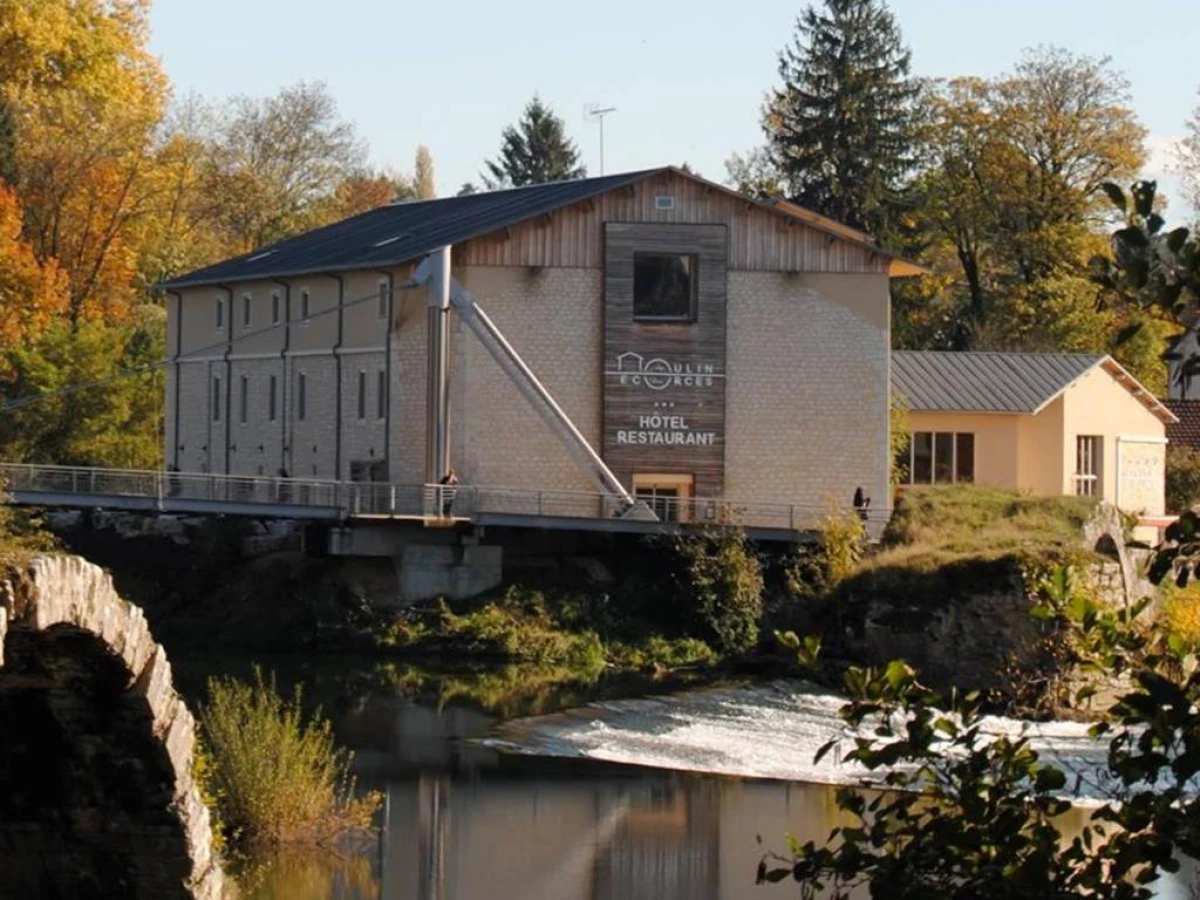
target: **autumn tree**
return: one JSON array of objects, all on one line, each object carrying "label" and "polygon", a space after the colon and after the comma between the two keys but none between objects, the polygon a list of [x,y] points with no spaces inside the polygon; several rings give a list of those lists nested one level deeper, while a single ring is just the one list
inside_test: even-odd
[{"label": "autumn tree", "polygon": [[339,117],[335,101],[322,83],[298,83],[269,98],[236,97],[219,115],[207,195],[236,252],[245,252],[327,222],[337,186],[365,169],[366,148],[353,126]]},{"label": "autumn tree", "polygon": [[133,286],[139,261],[139,248],[157,202],[155,185],[147,176],[153,165],[154,133],[163,111],[168,85],[157,60],[148,52],[148,6],[140,0],[0,0],[0,92],[12,109],[15,127],[16,189],[25,206],[25,232],[40,260],[56,259],[69,276],[69,317],[73,324],[86,317],[118,319],[129,314],[137,297]]},{"label": "autumn tree", "polygon": [[416,199],[426,200],[436,198],[436,189],[434,173],[434,165],[432,155],[427,147],[420,145],[416,151],[414,168],[413,183]]},{"label": "autumn tree", "polygon": [[566,135],[564,122],[535,95],[526,107],[518,124],[504,128],[500,153],[496,160],[487,162],[482,178],[489,189],[495,189],[583,178],[587,170],[581,165],[578,149]]},{"label": "autumn tree", "polygon": [[1102,186],[1106,179],[1132,177],[1142,164],[1145,132],[1128,106],[1128,84],[1107,60],[1076,56],[1053,47],[1028,51],[1012,72],[995,79],[958,79],[933,86],[928,90],[924,131],[928,162],[914,187],[920,201],[916,214],[927,243],[922,257],[946,280],[941,304],[954,319],[950,344],[959,348],[1093,351],[1115,351],[1149,379],[1158,367],[1153,347],[1118,346],[1117,338],[1130,323],[1097,308],[1096,288],[1088,276],[1087,261],[1106,244],[1101,230],[1107,212]]},{"label": "autumn tree", "polygon": [[919,86],[910,76],[910,54],[885,0],[824,0],[805,9],[798,18],[792,42],[779,55],[780,86],[771,92],[763,110],[763,125],[771,158],[791,200],[846,224],[881,236],[894,226],[902,192],[916,162],[916,108]]},{"label": "autumn tree", "polygon": [[[44,332],[51,324],[65,315],[68,303],[66,278],[53,259],[41,262],[23,237],[23,218],[19,200],[11,189],[0,183],[0,347],[16,347],[28,343]],[[0,358],[0,383],[11,372]]]},{"label": "autumn tree", "polygon": [[1193,214],[1200,224],[1200,105],[1197,105],[1185,127],[1185,135],[1177,149],[1177,168]]}]

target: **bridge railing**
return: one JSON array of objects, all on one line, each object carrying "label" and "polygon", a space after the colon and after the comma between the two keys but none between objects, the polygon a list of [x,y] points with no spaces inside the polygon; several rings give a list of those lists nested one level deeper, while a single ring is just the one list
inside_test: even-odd
[{"label": "bridge railing", "polygon": [[[243,507],[290,507],[322,510],[325,517],[402,516],[441,519],[473,519],[481,515],[525,517],[608,519],[620,517],[688,524],[739,525],[794,531],[812,528],[830,512],[827,505],[772,503],[741,503],[734,500],[653,496],[638,498],[642,505],[630,515],[614,497],[593,492],[457,485],[403,484],[207,474],[0,463],[0,479],[13,492],[28,494],[150,499],[161,509],[179,508],[190,501]],[[871,520],[886,520],[886,509],[870,510]]]}]

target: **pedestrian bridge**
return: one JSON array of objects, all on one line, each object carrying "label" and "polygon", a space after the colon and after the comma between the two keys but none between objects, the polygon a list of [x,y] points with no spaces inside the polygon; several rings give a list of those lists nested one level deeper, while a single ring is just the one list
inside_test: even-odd
[{"label": "pedestrian bridge", "polygon": [[0,463],[0,490],[6,487],[9,503],[42,507],[89,508],[195,515],[227,515],[337,523],[397,520],[418,521],[428,527],[491,526],[644,533],[674,533],[691,525],[742,525],[752,537],[768,540],[801,540],[829,510],[786,504],[742,504],[732,500],[691,498],[653,498],[640,517],[623,516],[619,498],[599,493],[552,490],[364,482],[62,466]]}]

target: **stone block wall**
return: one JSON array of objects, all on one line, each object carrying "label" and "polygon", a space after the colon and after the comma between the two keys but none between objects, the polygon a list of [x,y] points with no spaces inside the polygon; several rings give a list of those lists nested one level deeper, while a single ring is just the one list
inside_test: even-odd
[{"label": "stone block wall", "polygon": [[162,647],[153,640],[141,610],[118,597],[108,574],[78,557],[45,555],[0,581],[0,897],[135,897],[141,900],[218,900],[223,894],[224,876],[212,853],[209,815],[192,779],[194,719],[172,687],[170,665]]}]

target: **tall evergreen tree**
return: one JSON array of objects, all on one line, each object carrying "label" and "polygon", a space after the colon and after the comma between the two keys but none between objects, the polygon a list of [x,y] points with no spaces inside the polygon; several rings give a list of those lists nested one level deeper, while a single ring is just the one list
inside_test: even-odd
[{"label": "tall evergreen tree", "polygon": [[488,188],[495,189],[583,178],[587,171],[580,163],[579,153],[574,143],[566,135],[563,121],[535,95],[526,107],[520,121],[514,126],[507,127],[502,134],[502,144],[499,157],[493,161],[487,161],[481,177]]},{"label": "tall evergreen tree", "polygon": [[916,101],[920,85],[909,76],[910,54],[885,0],[823,0],[821,6],[808,6],[797,20],[793,42],[780,53],[779,70],[783,84],[771,93],[764,107],[764,126],[771,155],[793,200],[800,204],[852,226],[883,236],[894,223],[906,176],[915,164]]}]

